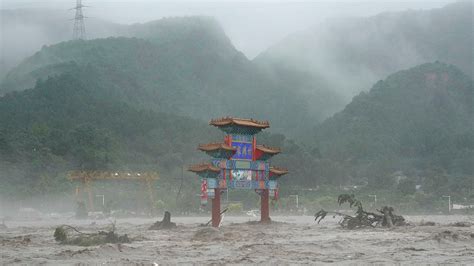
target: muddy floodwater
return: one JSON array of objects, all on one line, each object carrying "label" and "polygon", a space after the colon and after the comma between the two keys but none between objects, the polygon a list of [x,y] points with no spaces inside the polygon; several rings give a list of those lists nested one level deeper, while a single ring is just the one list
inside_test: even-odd
[{"label": "muddy floodwater", "polygon": [[[89,220],[78,220],[64,216],[41,218],[12,218],[5,221],[7,228],[0,228],[0,264],[112,264],[212,264],[247,264],[251,263],[282,264],[324,264],[328,263],[347,264],[365,264],[369,263],[382,264],[433,264],[437,263],[462,264],[474,264],[474,226],[452,226],[456,222],[474,223],[474,216],[408,216],[408,221],[413,225],[389,229],[375,229],[343,230],[337,224],[338,220],[328,217],[319,224],[315,224],[313,216],[272,216],[274,223],[267,225],[248,223],[257,219],[253,217],[234,217],[226,216],[220,230],[204,229],[198,225],[207,221],[209,217],[172,217],[172,221],[177,223],[178,227],[172,230],[152,231],[146,230],[150,225],[161,218],[150,219],[132,218],[115,220],[117,234],[127,234],[134,241],[129,244],[110,244],[86,247],[61,245],[55,242],[53,233],[56,226],[64,224],[72,225],[84,232],[96,232],[100,230],[108,230],[113,219]],[[435,226],[419,226],[422,220],[436,222]]]}]

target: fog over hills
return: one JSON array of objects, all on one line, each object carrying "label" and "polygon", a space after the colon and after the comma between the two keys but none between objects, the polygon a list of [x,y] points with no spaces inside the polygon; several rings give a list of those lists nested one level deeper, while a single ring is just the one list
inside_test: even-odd
[{"label": "fog over hills", "polygon": [[[17,65],[23,60],[38,51],[43,45],[49,45],[72,39],[72,24],[71,17],[74,13],[63,11],[63,12],[53,9],[36,9],[26,8],[24,9],[0,9],[1,24],[0,29],[2,39],[0,43],[0,80],[4,77],[9,70]],[[118,35],[122,28],[121,25],[105,21],[98,18],[89,18],[87,22],[88,26],[87,31],[89,38],[97,38]]]},{"label": "fog over hills", "polygon": [[473,4],[470,0],[451,4],[444,7],[430,10],[395,12],[388,12],[365,18],[360,17],[333,19],[314,27],[309,30],[294,34],[276,44],[258,56],[254,61],[270,68],[282,68],[297,69],[320,77],[330,82],[331,87],[346,97],[347,101],[361,91],[370,87],[373,83],[389,74],[399,70],[427,62],[432,62],[437,60],[458,66],[466,74],[474,77],[473,63],[474,59]]},{"label": "fog over hills", "polygon": [[[373,17],[329,21],[309,34],[293,35],[251,61],[238,50],[216,19],[206,16],[174,17],[125,26],[113,24],[97,28],[95,39],[67,41],[46,45],[13,68],[2,80],[0,91],[0,157],[0,177],[13,187],[20,186],[23,179],[33,186],[44,178],[61,179],[67,169],[159,168],[170,177],[187,161],[196,158],[193,144],[215,137],[204,122],[216,116],[229,115],[271,120],[271,133],[261,137],[270,144],[283,147],[284,153],[274,160],[278,164],[291,166],[292,180],[288,182],[294,186],[343,185],[358,184],[381,185],[386,190],[394,187],[392,176],[393,172],[403,172],[410,180],[419,182],[433,191],[438,188],[462,192],[464,183],[474,172],[470,163],[474,158],[472,61],[472,15],[469,11],[472,3],[460,2],[435,10],[386,13]],[[67,38],[52,28],[49,40]],[[444,179],[447,187],[440,186]],[[105,37],[110,34],[121,37]]]},{"label": "fog over hills", "polygon": [[108,88],[122,95],[129,102],[139,107],[191,116],[205,120],[218,114],[245,116],[273,120],[273,128],[278,132],[295,134],[309,128],[309,124],[302,124],[297,121],[301,119],[318,122],[330,115],[335,106],[340,106],[339,96],[331,91],[329,87],[310,88],[313,84],[312,77],[289,71],[282,73],[276,77],[259,68],[234,47],[217,22],[209,17],[164,18],[154,22],[132,25],[123,34],[134,37],[107,38],[84,41],[69,41],[46,47],[24,61],[7,75],[2,84],[2,92],[26,89],[32,87],[37,79],[59,74],[77,67],[92,67],[102,74],[104,84],[109,84]]},{"label": "fog over hills", "polygon": [[[115,29],[121,25],[130,25],[136,23],[142,23],[168,17],[197,16],[210,16],[217,19],[236,47],[251,59],[289,34],[309,28],[313,25],[317,25],[328,18],[354,16],[367,17],[384,11],[419,10],[425,10],[442,6],[454,0],[395,2],[380,1],[355,2],[349,1],[335,2],[326,0],[318,1],[300,1],[289,3],[277,1],[260,2],[250,1],[237,2],[231,1],[218,2],[194,1],[168,1],[142,0],[134,1],[84,0],[86,21],[86,31],[89,39],[100,37],[120,36]],[[0,9],[2,36],[1,47],[2,53],[0,73],[0,77],[26,57],[31,55],[43,46],[71,39],[74,13],[73,6],[75,1],[53,0],[40,1],[24,0],[3,0]]]},{"label": "fog over hills", "polygon": [[[429,11],[411,11],[381,14],[374,17],[331,20],[309,33],[296,34],[281,42],[251,61],[236,49],[217,21],[207,17],[168,18],[146,23],[123,26],[112,24],[92,29],[91,36],[117,35],[140,38],[144,40],[130,41],[122,39],[94,42],[100,46],[101,54],[108,58],[101,65],[123,64],[124,69],[136,65],[127,73],[139,88],[145,88],[146,93],[138,96],[140,104],[161,110],[173,109],[182,114],[200,118],[208,117],[212,112],[230,113],[242,115],[255,114],[265,118],[282,117],[275,124],[276,128],[298,136],[308,128],[291,122],[295,116],[317,123],[342,109],[352,96],[387,75],[401,69],[436,60],[454,64],[467,73],[472,73],[472,36],[470,2],[460,2]],[[90,56],[91,51],[83,49],[94,49],[90,41],[87,46],[75,45],[71,42],[43,49],[11,71],[4,80],[0,93],[32,87],[36,79],[60,72],[64,63],[72,61],[88,64],[101,57]],[[269,105],[239,97],[252,91],[256,90],[258,95],[267,95],[271,92],[292,100],[275,100]],[[132,42],[142,45],[130,54],[113,54]],[[202,99],[206,92],[212,94],[220,104],[214,105],[212,110],[208,110],[210,98]],[[151,57],[137,60],[136,52],[143,54],[150,53]],[[184,65],[188,70],[175,78],[171,78]],[[142,69],[146,59],[151,68]],[[292,105],[300,107],[297,112],[281,110],[295,110]],[[153,87],[162,88],[158,96]],[[244,78],[247,83],[234,86]],[[155,82],[160,75],[162,80]],[[240,101],[239,108],[234,104]],[[168,85],[170,89],[162,89]]]}]

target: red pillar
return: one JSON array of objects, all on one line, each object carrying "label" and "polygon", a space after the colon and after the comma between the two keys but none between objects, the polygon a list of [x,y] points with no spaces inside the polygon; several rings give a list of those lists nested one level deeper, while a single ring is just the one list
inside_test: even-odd
[{"label": "red pillar", "polygon": [[261,223],[269,223],[271,220],[269,214],[269,190],[267,189],[263,189],[261,195]]},{"label": "red pillar", "polygon": [[216,188],[214,197],[212,200],[212,225],[213,227],[217,227],[219,226],[221,217],[220,216],[220,195],[221,197],[220,189],[218,188]]}]

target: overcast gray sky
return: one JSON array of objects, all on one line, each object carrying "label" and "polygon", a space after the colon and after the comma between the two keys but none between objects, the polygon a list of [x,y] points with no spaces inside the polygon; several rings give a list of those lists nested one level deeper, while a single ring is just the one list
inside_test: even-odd
[{"label": "overcast gray sky", "polygon": [[[217,18],[236,47],[251,58],[291,33],[303,30],[317,24],[330,17],[357,16],[368,16],[387,11],[398,11],[410,9],[431,9],[443,6],[455,0],[411,1],[356,1],[352,0],[338,1],[323,0],[317,1],[285,1],[277,0],[239,1],[223,0],[219,1],[185,0],[166,1],[154,0],[83,0],[83,4],[91,6],[84,10],[85,15],[110,21],[126,24],[148,21],[171,16],[200,15],[207,15]],[[0,0],[2,9],[27,8],[50,8],[63,10],[71,13],[72,18],[73,12],[66,10],[75,5],[75,0]]]}]

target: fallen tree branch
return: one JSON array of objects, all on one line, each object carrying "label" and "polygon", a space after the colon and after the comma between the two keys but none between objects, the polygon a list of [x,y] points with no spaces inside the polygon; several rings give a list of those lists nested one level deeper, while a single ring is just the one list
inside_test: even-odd
[{"label": "fallen tree branch", "polygon": [[358,208],[357,209],[354,216],[338,212],[328,212],[324,210],[321,210],[315,214],[315,220],[318,223],[325,218],[328,214],[332,214],[335,216],[342,216],[343,218],[339,223],[343,228],[352,229],[364,227],[374,227],[378,226],[389,227],[396,226],[405,225],[405,219],[401,216],[393,214],[394,209],[392,207],[384,206],[381,210],[377,210],[380,214],[365,211],[360,201],[356,199],[354,195],[345,194],[341,194],[338,198],[339,206],[345,203],[349,203],[350,207],[354,206]]},{"label": "fallen tree branch", "polygon": [[[205,224],[201,224],[201,226],[208,226],[212,221],[212,219],[210,220]],[[227,212],[228,208],[225,208],[224,210],[220,212],[220,216],[226,212]]]}]

